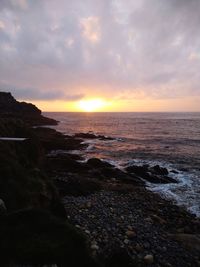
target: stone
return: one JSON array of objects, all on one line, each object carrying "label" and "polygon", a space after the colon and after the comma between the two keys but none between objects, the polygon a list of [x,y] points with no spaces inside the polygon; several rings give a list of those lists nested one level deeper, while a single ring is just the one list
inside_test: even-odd
[{"label": "stone", "polygon": [[150,254],[146,255],[144,258],[144,262],[149,265],[152,264],[153,264],[154,260],[154,256]]},{"label": "stone", "polygon": [[124,244],[128,245],[129,244],[129,240],[127,239],[125,239],[124,242]]},{"label": "stone", "polygon": [[85,230],[85,233],[89,235],[90,233],[90,231],[89,230]]},{"label": "stone", "polygon": [[91,202],[87,202],[86,205],[87,208],[91,208],[92,204]]},{"label": "stone", "polygon": [[107,167],[111,167],[113,166],[109,163],[105,161],[103,161],[97,158],[90,158],[87,162],[87,164],[94,168],[102,168]]},{"label": "stone", "polygon": [[158,165],[157,165],[152,168],[155,174],[160,175],[168,175],[169,173],[167,169],[165,168],[163,168]]},{"label": "stone", "polygon": [[153,220],[159,222],[161,224],[166,224],[167,222],[167,221],[155,214],[151,216],[153,217],[151,218],[155,219]]},{"label": "stone", "polygon": [[0,200],[0,215],[5,214],[7,209],[6,208],[4,201],[1,199]]},{"label": "stone", "polygon": [[195,251],[193,250],[200,252],[200,235],[188,234],[174,234],[176,235],[171,235],[172,237],[173,238],[182,244],[183,246],[192,251]]},{"label": "stone", "polygon": [[91,249],[94,250],[99,250],[99,246],[98,246],[96,241],[93,241],[91,244]]},{"label": "stone", "polygon": [[126,231],[126,236],[130,239],[134,238],[136,235],[137,234],[133,231],[130,230]]},{"label": "stone", "polygon": [[137,244],[136,243],[135,249],[138,253],[139,252],[143,251],[143,247],[141,245]]}]

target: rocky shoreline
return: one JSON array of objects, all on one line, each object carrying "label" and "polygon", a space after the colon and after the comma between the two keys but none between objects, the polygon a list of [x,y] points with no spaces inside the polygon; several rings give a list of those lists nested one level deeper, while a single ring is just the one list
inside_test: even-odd
[{"label": "rocky shoreline", "polygon": [[[177,183],[177,181],[171,178],[168,170],[159,166],[150,167],[146,165],[142,166],[132,166],[127,168],[124,172],[116,168],[109,163],[95,158],[85,161],[79,156],[60,151],[54,151],[48,158],[52,177],[55,181],[63,197],[63,202],[68,215],[68,220],[79,229],[83,231],[89,239],[90,247],[94,255],[105,263],[107,259],[113,255],[113,261],[108,266],[191,266],[199,266],[199,244],[200,222],[195,216],[190,214],[182,208],[176,206],[171,202],[163,199],[158,195],[146,189],[144,181],[160,183]],[[124,259],[127,265],[123,261],[114,262],[117,257]],[[79,137],[81,134],[76,134],[73,138]],[[82,146],[78,149],[84,149]]]},{"label": "rocky shoreline", "polygon": [[[107,162],[96,158],[86,160],[81,156],[70,152],[87,149],[87,145],[83,140],[97,138],[104,141],[113,139],[110,137],[100,136],[89,133],[77,133],[73,136],[62,134],[51,128],[43,127],[31,127],[35,125],[49,124],[51,119],[41,119],[41,113],[33,107],[30,116],[20,118],[23,107],[4,93],[0,98],[1,106],[6,105],[5,96],[9,98],[10,107],[7,111],[7,115],[3,111],[0,121],[0,136],[4,137],[29,138],[22,142],[0,141],[0,168],[1,172],[0,181],[0,250],[3,256],[1,260],[1,266],[22,266],[26,265],[37,266],[49,265],[74,267],[79,266],[87,267],[91,266],[114,267],[139,266],[172,267],[200,266],[200,220],[181,207],[176,206],[170,201],[165,200],[146,188],[146,183],[178,183],[170,175],[169,170],[157,165],[152,167],[147,165],[140,166],[134,165],[121,170]],[[18,110],[17,118],[12,110]],[[52,121],[52,125],[58,122]]]}]

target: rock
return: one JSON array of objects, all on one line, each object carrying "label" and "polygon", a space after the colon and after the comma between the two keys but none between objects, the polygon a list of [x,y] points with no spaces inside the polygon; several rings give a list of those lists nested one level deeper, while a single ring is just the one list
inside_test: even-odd
[{"label": "rock", "polygon": [[89,208],[91,208],[92,204],[90,201],[86,203],[86,207]]},{"label": "rock", "polygon": [[98,135],[91,133],[77,133],[73,136],[77,138],[90,139],[95,139],[106,140],[104,141],[109,140],[113,140],[113,138],[104,136],[102,135]]},{"label": "rock", "polygon": [[128,239],[124,239],[124,244],[127,244],[125,245],[129,244],[129,240]]},{"label": "rock", "polygon": [[69,155],[61,156],[63,155],[59,155],[55,157],[48,158],[46,164],[46,168],[48,168],[48,170],[59,171],[74,172],[72,173],[82,172],[86,170],[87,170],[87,166],[85,164],[78,162],[75,160]]},{"label": "rock", "polygon": [[157,165],[152,168],[153,172],[157,175],[168,175],[169,173],[167,169],[165,168],[163,168],[158,165]]},{"label": "rock", "polygon": [[89,235],[90,235],[90,231],[89,230],[85,230],[85,233]]},{"label": "rock", "polygon": [[108,167],[112,167],[114,166],[109,163],[101,160],[97,158],[92,158],[88,160],[87,163],[89,165],[95,168],[103,168]]},{"label": "rock", "polygon": [[150,254],[146,255],[144,258],[144,262],[149,265],[152,264],[153,264],[154,260],[154,256]]},{"label": "rock", "polygon": [[192,251],[194,250],[199,252],[200,254],[200,235],[188,234],[181,234],[183,233],[179,234],[171,235],[171,237],[181,243],[183,246]]},{"label": "rock", "polygon": [[147,165],[139,166],[138,166],[132,165],[134,166],[130,166],[126,168],[126,171],[129,173],[133,173],[141,177],[145,176],[147,174],[148,170],[148,169]]},{"label": "rock", "polygon": [[1,198],[0,201],[0,215],[4,215],[5,214],[7,210],[4,202]]},{"label": "rock", "polygon": [[166,168],[162,168],[158,165],[157,165],[152,168],[148,168],[150,167],[148,165],[138,166],[133,165],[135,166],[130,166],[126,168],[126,171],[129,173],[136,175],[145,180],[152,183],[164,183],[162,184],[169,183],[176,183],[178,182],[174,179],[170,177],[166,176],[168,174],[168,170]]},{"label": "rock", "polygon": [[91,194],[102,189],[102,185],[97,181],[93,179],[87,178],[81,178],[74,176],[72,176],[72,177],[65,181],[56,180],[54,182],[58,189],[61,194],[62,195],[81,196],[86,196]]},{"label": "rock", "polygon": [[166,224],[167,222],[167,221],[155,214],[153,215],[152,216],[153,220],[159,222],[161,224]]},{"label": "rock", "polygon": [[126,236],[130,239],[134,238],[136,235],[137,234],[133,231],[131,230],[127,230],[129,231],[126,231]]},{"label": "rock", "polygon": [[180,173],[179,172],[175,170],[171,170],[170,172],[176,174]]},{"label": "rock", "polygon": [[97,244],[95,240],[93,243],[92,241],[91,248],[93,250],[99,250],[99,246]]},{"label": "rock", "polygon": [[21,210],[17,212],[13,212],[3,217],[1,221],[0,238],[1,263],[6,266],[15,266],[16,263],[19,266],[29,265],[32,266],[42,266],[46,263],[54,263],[60,266],[86,266],[90,267],[97,266],[89,254],[85,237],[73,226],[51,215],[47,211],[28,209],[26,210]]},{"label": "rock", "polygon": [[141,245],[137,244],[136,243],[135,250],[138,252],[142,252],[143,251],[143,247]]},{"label": "rock", "polygon": [[31,125],[55,125],[59,123],[56,120],[44,117],[39,109],[34,105],[30,103],[23,102],[19,102],[8,92],[0,92],[0,113],[3,118],[4,115],[7,119],[8,117],[13,118],[19,118]]}]

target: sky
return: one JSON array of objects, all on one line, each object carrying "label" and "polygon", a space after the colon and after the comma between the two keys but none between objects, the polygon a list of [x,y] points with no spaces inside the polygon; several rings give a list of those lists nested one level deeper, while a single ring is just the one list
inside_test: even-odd
[{"label": "sky", "polygon": [[0,91],[10,91],[18,100],[32,102],[45,111],[200,111],[200,0],[72,0],[0,0]]}]

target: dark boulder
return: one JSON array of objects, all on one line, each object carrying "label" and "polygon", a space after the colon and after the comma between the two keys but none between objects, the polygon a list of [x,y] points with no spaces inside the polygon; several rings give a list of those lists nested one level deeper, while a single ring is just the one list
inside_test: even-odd
[{"label": "dark boulder", "polygon": [[159,184],[159,183],[163,184],[172,183],[177,183],[177,181],[176,180],[172,178],[167,176],[168,174],[168,170],[165,168],[163,168],[158,165],[157,165],[152,168],[148,168],[150,167],[148,165],[138,166],[133,165],[135,166],[130,166],[126,168],[126,171],[131,174],[133,174],[149,182]]},{"label": "dark boulder", "polygon": [[87,145],[86,144],[82,144],[82,140],[71,136],[66,136],[59,132],[53,129],[42,127],[38,127],[34,129],[33,129],[35,133],[38,137],[39,138],[42,145],[47,152],[54,150],[78,150],[87,147]]},{"label": "dark boulder", "polygon": [[46,169],[49,171],[57,171],[72,172],[76,173],[79,172],[79,173],[84,171],[88,169],[88,167],[86,164],[78,162],[79,161],[74,160],[72,156],[67,155],[63,157],[58,155],[57,157],[51,157],[47,159],[46,164]]},{"label": "dark boulder", "polygon": [[162,176],[151,175],[143,177],[143,179],[149,182],[157,184],[164,184],[173,183],[177,183],[177,181],[176,180],[172,178],[167,176]]},{"label": "dark boulder", "polygon": [[141,177],[143,177],[147,175],[148,171],[148,165],[138,166],[132,165],[134,166],[130,166],[126,168],[126,171],[129,173],[133,173]]},{"label": "dark boulder", "polygon": [[157,175],[168,175],[169,173],[167,169],[168,168],[163,168],[158,165],[155,166],[151,169],[153,173],[155,173]]},{"label": "dark boulder", "polygon": [[69,179],[63,180],[55,180],[55,184],[59,191],[61,195],[66,196],[66,195],[75,196],[86,196],[98,191],[100,191],[102,188],[101,184],[96,180],[89,178],[81,177],[83,178],[76,177],[74,177]]},{"label": "dark boulder", "polygon": [[107,162],[101,160],[97,158],[92,158],[88,160],[87,163],[89,165],[94,168],[99,168],[114,167],[114,166]]},{"label": "dark boulder", "polygon": [[91,133],[77,133],[73,136],[77,138],[88,139],[95,139],[106,140],[104,141],[109,140],[113,140],[113,139],[112,137],[108,137],[103,135],[98,135]]}]

